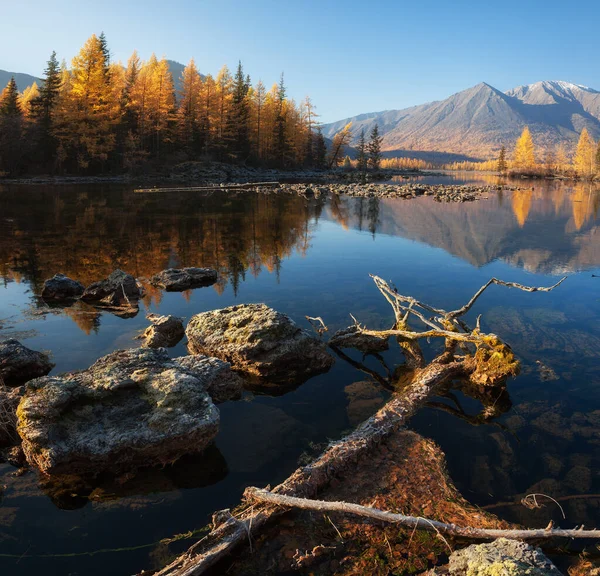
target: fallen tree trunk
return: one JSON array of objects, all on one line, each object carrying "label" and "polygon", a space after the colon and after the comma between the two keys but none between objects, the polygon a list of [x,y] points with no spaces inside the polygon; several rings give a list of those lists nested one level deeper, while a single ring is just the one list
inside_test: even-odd
[{"label": "fallen tree trunk", "polygon": [[329,512],[335,512],[363,517],[382,522],[399,524],[411,528],[447,534],[453,536],[470,539],[491,539],[504,538],[526,540],[534,540],[561,537],[581,539],[600,539],[600,530],[596,529],[588,530],[582,528],[570,529],[551,528],[551,523],[547,529],[489,529],[459,526],[425,518],[394,513],[347,502],[316,500],[277,494],[250,486],[245,492],[245,496],[251,500],[278,505],[287,508],[298,508],[306,510]]},{"label": "fallen tree trunk", "polygon": [[147,193],[170,192],[179,192],[186,191],[199,192],[223,190],[244,190],[259,187],[269,187],[280,186],[279,182],[270,181],[272,182],[254,182],[235,184],[224,184],[208,186],[200,186],[196,187],[190,186],[186,187],[154,188],[145,188],[135,189],[133,193]]}]

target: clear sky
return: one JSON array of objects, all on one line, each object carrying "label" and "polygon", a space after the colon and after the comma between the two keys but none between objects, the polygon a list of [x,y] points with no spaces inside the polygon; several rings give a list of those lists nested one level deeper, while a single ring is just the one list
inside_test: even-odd
[{"label": "clear sky", "polygon": [[557,1],[553,0],[485,0],[467,2],[462,0],[211,0],[0,0],[0,69],[40,75],[52,50],[69,62],[89,35],[104,31],[114,60],[126,61],[134,48],[146,59],[152,52],[186,64],[193,56],[201,72],[215,74],[224,63],[233,69],[240,58],[254,82],[260,78],[269,87],[284,70],[290,96],[299,100],[308,94],[314,101],[324,123],[364,112],[401,108],[443,98],[483,81],[503,90],[540,80],[564,80],[600,89],[600,2],[596,0]]}]

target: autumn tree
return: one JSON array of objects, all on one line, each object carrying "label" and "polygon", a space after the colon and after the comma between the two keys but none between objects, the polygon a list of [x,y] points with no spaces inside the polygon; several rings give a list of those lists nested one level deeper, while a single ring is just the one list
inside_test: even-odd
[{"label": "autumn tree", "polygon": [[508,167],[506,157],[506,150],[505,146],[502,146],[499,155],[497,165],[497,171],[501,174],[503,174],[507,172]]},{"label": "autumn tree", "polygon": [[21,107],[18,89],[13,76],[0,96],[0,171],[4,171],[10,174],[14,174],[18,172],[21,166],[21,162],[23,153],[23,133],[24,115]]},{"label": "autumn tree", "polygon": [[203,109],[201,100],[202,84],[202,80],[197,68],[193,59],[184,69],[181,78],[181,86],[177,116],[178,128],[177,134],[179,142],[188,153],[200,152],[204,147],[202,124]]},{"label": "autumn tree", "polygon": [[596,174],[600,176],[600,139],[597,145],[596,155],[595,164]]},{"label": "autumn tree", "polygon": [[573,163],[576,171],[582,178],[589,178],[593,177],[595,169],[596,149],[594,141],[589,135],[588,131],[584,128],[581,132],[574,159]]},{"label": "autumn tree", "polygon": [[371,131],[369,141],[367,146],[368,160],[368,164],[370,168],[374,170],[378,170],[380,165],[381,159],[381,150],[382,142],[383,138],[379,134],[379,129],[376,123]]},{"label": "autumn tree", "polygon": [[558,173],[564,172],[568,167],[570,163],[569,156],[565,147],[564,144],[559,144],[555,150],[555,168]]},{"label": "autumn tree", "polygon": [[327,149],[324,137],[320,125],[317,129],[317,132],[315,136],[314,149],[314,163],[315,167],[321,169],[326,168],[327,164]]},{"label": "autumn tree", "polygon": [[350,143],[352,135],[351,129],[352,123],[350,122],[340,131],[336,134],[333,139],[329,157],[329,168],[337,167],[341,161],[344,155],[345,149]]},{"label": "autumn tree", "polygon": [[518,140],[517,140],[514,152],[513,164],[515,171],[526,171],[535,167],[535,150],[533,140],[529,128],[526,126]]}]

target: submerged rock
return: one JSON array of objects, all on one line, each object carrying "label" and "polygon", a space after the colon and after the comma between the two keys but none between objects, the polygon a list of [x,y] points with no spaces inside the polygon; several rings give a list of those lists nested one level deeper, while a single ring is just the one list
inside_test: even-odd
[{"label": "submerged rock", "polygon": [[548,558],[543,554],[541,550],[521,541],[501,538],[491,543],[472,545],[453,553],[450,557],[448,568],[451,576],[511,576],[521,575],[532,576],[560,576],[560,572]]},{"label": "submerged rock", "polygon": [[105,279],[95,282],[86,288],[81,297],[83,301],[94,305],[105,306],[113,308],[133,308],[137,309],[137,302],[142,295],[141,291],[134,277],[120,270],[116,270]]},{"label": "submerged rock", "polygon": [[184,454],[202,451],[216,436],[219,426],[219,413],[200,379],[170,360],[166,351],[141,348],[114,352],[98,360],[88,369],[55,377],[43,377],[30,382],[17,410],[17,430],[23,441],[23,449],[28,461],[46,474],[95,474],[103,470],[129,470],[142,466],[172,462]]},{"label": "submerged rock", "polygon": [[41,352],[34,351],[24,346],[14,339],[9,339],[4,341],[0,341],[0,381],[7,385],[12,386],[20,385],[32,379],[48,374],[54,366],[47,355]]},{"label": "submerged rock", "polygon": [[165,316],[153,314],[148,314],[147,317],[152,323],[139,338],[144,340],[141,346],[150,348],[171,347],[176,345],[185,335],[185,331],[182,319],[171,315]]},{"label": "submerged rock", "polygon": [[210,268],[205,268],[187,267],[189,268],[177,269],[173,268],[164,270],[151,278],[150,283],[168,291],[182,291],[195,288],[209,286],[213,284],[217,281],[217,272]]},{"label": "submerged rock", "polygon": [[200,355],[190,355],[173,359],[173,362],[185,371],[199,379],[215,403],[218,403],[239,398],[243,390],[243,381],[236,373],[231,370],[231,365],[217,358]]},{"label": "submerged rock", "polygon": [[329,344],[340,348],[354,348],[364,353],[387,351],[389,347],[387,338],[382,338],[377,336],[361,333],[356,326],[351,326],[337,331],[330,339]]},{"label": "submerged rock", "polygon": [[301,329],[287,316],[274,310],[263,304],[243,304],[199,314],[191,319],[186,329],[189,350],[193,353],[215,356],[231,363],[233,369],[276,383],[295,384],[302,382],[314,375],[328,370],[334,362],[333,356],[329,355],[324,344]]},{"label": "submerged rock", "polygon": [[46,280],[41,294],[42,298],[47,301],[61,301],[73,299],[80,297],[83,293],[85,289],[81,283],[59,273],[54,275],[51,279]]}]

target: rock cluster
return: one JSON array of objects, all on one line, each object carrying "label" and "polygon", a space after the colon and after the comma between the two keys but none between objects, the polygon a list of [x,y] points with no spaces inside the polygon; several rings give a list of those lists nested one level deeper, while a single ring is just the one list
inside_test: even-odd
[{"label": "rock cluster", "polygon": [[41,352],[34,351],[24,346],[14,339],[9,339],[4,341],[0,341],[0,381],[9,386],[18,386],[32,379],[48,374],[54,366],[47,355]]},{"label": "rock cluster", "polygon": [[144,347],[152,348],[171,347],[176,345],[185,336],[185,331],[182,319],[171,315],[163,316],[155,314],[148,314],[146,318],[153,323],[138,338],[143,340],[142,345]]},{"label": "rock cluster", "polygon": [[85,289],[83,284],[64,275],[59,273],[50,279],[46,280],[41,295],[45,301],[64,301],[78,298],[82,295]]},{"label": "rock cluster", "polygon": [[173,268],[164,270],[151,278],[150,283],[168,291],[182,291],[190,289],[213,285],[217,280],[217,273],[214,269],[207,268],[187,267],[189,268],[177,269]]},{"label": "rock cluster", "polygon": [[218,381],[224,378],[229,388],[231,379],[227,374],[229,368],[222,363],[200,362],[191,367],[170,359],[165,351],[142,348],[115,352],[98,360],[88,369],[55,377],[41,377],[30,382],[17,410],[17,428],[27,460],[46,474],[95,474],[103,470],[131,469],[140,466],[172,462],[184,454],[201,451],[212,442],[219,429],[219,413],[209,394],[208,389],[218,390]]},{"label": "rock cluster", "polygon": [[199,314],[191,319],[186,329],[190,352],[218,357],[231,363],[233,369],[273,383],[298,384],[314,375],[328,370],[335,361],[327,351],[325,345],[297,326],[289,317],[270,308],[264,304],[243,304]]}]

